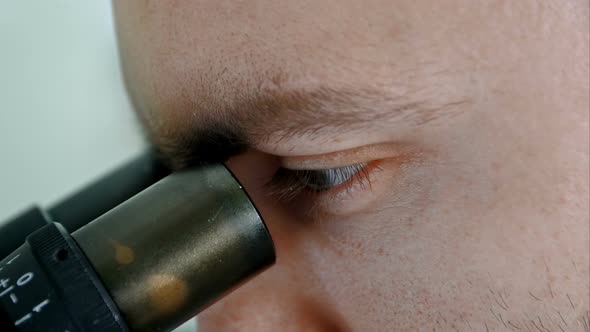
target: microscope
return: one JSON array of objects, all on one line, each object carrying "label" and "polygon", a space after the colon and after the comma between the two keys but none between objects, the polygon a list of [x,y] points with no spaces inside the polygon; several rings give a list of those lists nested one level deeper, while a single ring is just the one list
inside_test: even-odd
[{"label": "microscope", "polygon": [[210,164],[172,173],[157,160],[152,152],[147,152],[49,209],[34,206],[0,227],[0,332],[160,332],[171,331],[250,278],[275,263],[274,245],[263,219],[239,182],[223,164]]}]

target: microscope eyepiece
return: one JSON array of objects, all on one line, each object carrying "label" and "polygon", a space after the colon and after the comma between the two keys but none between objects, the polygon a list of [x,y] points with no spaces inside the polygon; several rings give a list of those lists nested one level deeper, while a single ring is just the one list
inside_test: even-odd
[{"label": "microscope eyepiece", "polygon": [[29,236],[24,244],[0,263],[0,330],[9,331],[50,331],[53,327],[77,331],[126,331],[143,332],[170,331],[192,317],[239,284],[273,264],[275,260],[274,247],[269,233],[260,215],[239,183],[223,165],[217,164],[172,174],[71,234],[55,223],[50,223]]}]

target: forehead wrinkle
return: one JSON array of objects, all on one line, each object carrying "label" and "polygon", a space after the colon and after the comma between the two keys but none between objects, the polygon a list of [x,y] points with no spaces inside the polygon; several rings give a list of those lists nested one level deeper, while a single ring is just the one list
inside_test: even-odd
[{"label": "forehead wrinkle", "polygon": [[[471,101],[466,98],[453,99],[446,101],[441,101],[434,98],[421,98],[417,96],[406,95],[397,97],[389,95],[383,91],[367,88],[353,88],[339,89],[328,87],[322,87],[315,90],[272,91],[257,98],[246,99],[238,103],[239,107],[234,110],[243,125],[242,129],[251,137],[258,141],[283,140],[296,136],[307,136],[312,140],[321,138],[323,129],[341,130],[351,132],[400,123],[408,127],[420,126],[455,115],[466,108],[459,107]],[[257,126],[249,127],[250,123]]]}]

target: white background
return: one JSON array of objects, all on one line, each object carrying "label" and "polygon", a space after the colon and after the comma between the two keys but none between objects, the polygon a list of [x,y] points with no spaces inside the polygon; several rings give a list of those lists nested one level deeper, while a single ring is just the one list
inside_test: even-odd
[{"label": "white background", "polygon": [[[143,150],[145,144],[125,92],[121,78],[109,1],[86,1],[62,0],[42,1],[20,0],[0,0],[0,223],[32,203],[48,206],[109,170],[121,164]],[[181,331],[195,331],[194,323]]]}]

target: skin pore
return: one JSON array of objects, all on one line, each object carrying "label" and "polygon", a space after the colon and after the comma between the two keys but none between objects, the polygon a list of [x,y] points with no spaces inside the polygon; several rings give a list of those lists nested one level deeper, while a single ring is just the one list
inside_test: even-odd
[{"label": "skin pore", "polygon": [[[200,331],[590,331],[589,164],[589,6],[587,1],[394,1],[371,0],[269,1],[113,1],[123,65],[128,88],[151,140],[174,167],[181,168],[207,161],[225,161],[242,183],[267,221],[277,249],[277,264],[199,315]],[[363,171],[329,190],[310,190],[311,180],[336,176],[333,170],[363,164]]]}]

